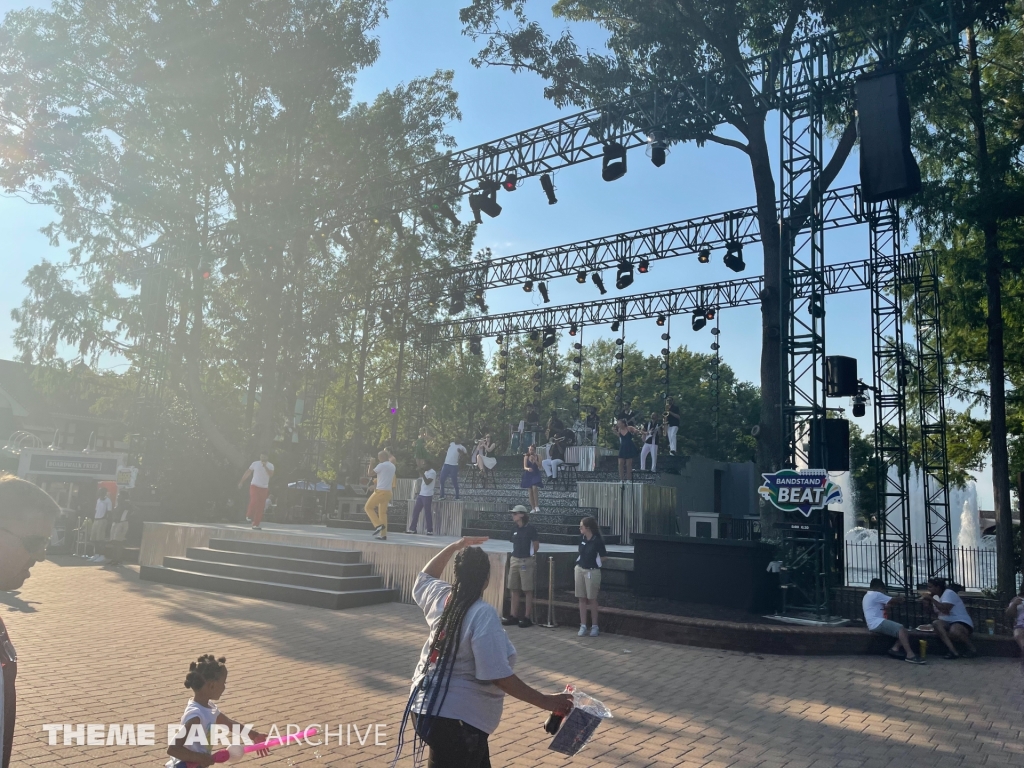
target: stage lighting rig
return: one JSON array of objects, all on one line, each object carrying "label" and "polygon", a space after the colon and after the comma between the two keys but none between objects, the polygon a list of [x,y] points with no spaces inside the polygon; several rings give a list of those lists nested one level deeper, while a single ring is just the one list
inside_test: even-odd
[{"label": "stage lighting rig", "polygon": [[660,327],[665,326],[666,322],[666,318],[664,314],[659,314],[656,321],[656,325]]},{"label": "stage lighting rig", "polygon": [[586,283],[587,279],[587,271],[582,270],[577,273],[576,282],[581,285]]},{"label": "stage lighting rig", "polygon": [[593,284],[598,288],[601,295],[605,295],[607,291],[600,273],[596,272],[591,277]]},{"label": "stage lighting rig", "polygon": [[550,174],[545,173],[540,178],[542,188],[547,198],[549,206],[558,203],[555,193],[555,188]]},{"label": "stage lighting rig", "polygon": [[740,242],[734,240],[726,244],[726,253],[723,259],[724,264],[730,269],[735,272],[741,272],[745,270],[745,264],[743,258],[743,247]]},{"label": "stage lighting rig", "polygon": [[650,269],[650,264],[649,259],[645,258],[639,259],[637,270],[641,274],[647,274]]},{"label": "stage lighting rig", "polygon": [[464,311],[466,307],[464,295],[461,292],[457,291],[452,293],[451,298],[451,303],[449,311],[450,315],[457,315]]},{"label": "stage lighting rig", "polygon": [[660,167],[664,165],[666,161],[668,152],[668,144],[664,130],[659,129],[655,129],[650,132],[647,138],[649,146],[649,156],[655,167]]},{"label": "stage lighting rig", "polygon": [[617,320],[611,323],[611,330],[614,334],[614,332],[618,332],[620,327],[620,322]]},{"label": "stage lighting rig", "polygon": [[634,269],[632,263],[628,261],[620,261],[617,268],[616,288],[622,290],[630,286],[634,281]]},{"label": "stage lighting rig", "polygon": [[710,321],[715,319],[716,312],[714,308],[710,308],[705,311],[705,318]]},{"label": "stage lighting rig", "polygon": [[545,282],[541,281],[537,285],[539,293],[541,294],[544,303],[549,303],[550,301],[547,286]]},{"label": "stage lighting rig", "polygon": [[699,331],[705,327],[707,323],[704,310],[702,309],[698,309],[693,312],[691,324],[693,331]]},{"label": "stage lighting rig", "polygon": [[542,344],[542,348],[548,348],[556,344],[557,338],[555,330],[551,326],[544,329]]},{"label": "stage lighting rig", "polygon": [[578,331],[578,325],[575,323],[571,323],[569,331],[569,335],[572,336],[576,336]]},{"label": "stage lighting rig", "polygon": [[525,280],[523,286],[523,290],[528,293],[533,291],[534,282],[532,278]]},{"label": "stage lighting rig", "polygon": [[618,179],[625,175],[627,171],[626,156],[626,150],[624,146],[617,142],[613,141],[604,145],[602,161],[602,177],[607,183]]},{"label": "stage lighting rig", "polygon": [[478,225],[483,223],[480,213],[486,213],[489,217],[494,218],[501,214],[502,208],[497,202],[496,194],[501,185],[492,180],[482,180],[479,185],[479,192],[469,195],[469,203],[474,215],[474,220]]},{"label": "stage lighting rig", "polygon": [[517,187],[517,176],[515,172],[509,172],[501,183],[502,188],[507,192],[515,191]]},{"label": "stage lighting rig", "polygon": [[706,264],[710,262],[711,258],[711,249],[707,247],[702,247],[698,253],[698,262],[702,264]]},{"label": "stage lighting rig", "polygon": [[469,343],[470,352],[475,355],[482,355],[482,337],[478,335],[470,336]]}]

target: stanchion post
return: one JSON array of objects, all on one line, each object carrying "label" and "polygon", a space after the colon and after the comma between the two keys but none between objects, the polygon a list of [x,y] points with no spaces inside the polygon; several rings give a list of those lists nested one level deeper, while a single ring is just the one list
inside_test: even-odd
[{"label": "stanchion post", "polygon": [[549,556],[549,573],[548,596],[548,614],[547,623],[540,625],[546,628],[556,628],[557,626],[554,620],[554,587],[555,565],[553,556]]}]

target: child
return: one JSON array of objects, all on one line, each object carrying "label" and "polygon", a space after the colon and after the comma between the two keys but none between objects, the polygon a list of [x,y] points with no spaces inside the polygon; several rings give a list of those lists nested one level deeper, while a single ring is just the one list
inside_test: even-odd
[{"label": "child", "polygon": [[[213,751],[209,745],[212,725],[216,723],[224,725],[230,729],[236,724],[243,730],[244,724],[237,723],[221,713],[212,701],[219,700],[226,688],[227,670],[224,657],[216,658],[211,654],[206,654],[190,664],[190,671],[185,680],[185,686],[193,691],[193,698],[188,702],[181,720],[185,733],[166,749],[172,759],[166,763],[165,768],[191,768],[195,766],[209,766],[214,764]],[[192,744],[185,746],[192,728],[196,724],[200,725],[204,735],[205,744]],[[266,735],[250,730],[248,736],[255,744],[266,740]],[[258,753],[261,757],[269,754],[269,750],[262,750]]]},{"label": "child", "polygon": [[[893,638],[895,642],[888,652],[891,657],[904,660],[910,663],[921,664],[927,663],[918,657],[913,651],[906,628],[900,624],[887,618],[885,614],[888,605],[898,603],[902,598],[888,596],[886,592],[887,586],[881,578],[873,578],[869,585],[869,590],[865,593],[862,604],[865,621],[870,632],[882,634]],[[900,651],[901,645],[903,650],[902,655]]]}]

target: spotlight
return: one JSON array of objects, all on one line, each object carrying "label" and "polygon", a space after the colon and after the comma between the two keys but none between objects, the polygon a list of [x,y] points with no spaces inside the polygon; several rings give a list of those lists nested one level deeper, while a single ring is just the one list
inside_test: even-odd
[{"label": "spotlight", "polygon": [[664,314],[659,314],[656,321],[656,325],[660,327],[665,326],[666,322],[666,318]]},{"label": "spotlight", "polygon": [[611,327],[611,331],[614,332],[618,332],[619,330],[620,324],[618,320],[612,322]]},{"label": "spotlight", "polygon": [[496,336],[495,340],[498,345],[501,345],[503,340],[503,336],[500,334]]},{"label": "spotlight", "polygon": [[745,265],[742,254],[743,248],[742,244],[737,241],[730,241],[726,246],[726,253],[723,259],[726,266],[734,272],[741,272],[745,270]]},{"label": "spotlight", "polygon": [[509,350],[504,348],[499,351],[499,355],[503,357],[507,357],[509,354]]},{"label": "spotlight", "polygon": [[578,327],[576,323],[571,323],[569,331],[569,335],[572,336],[576,336],[576,335],[578,331]]},{"label": "spotlight", "polygon": [[712,335],[717,336],[721,333],[719,328],[712,328],[711,331]]},{"label": "spotlight", "polygon": [[634,280],[633,267],[632,263],[627,261],[620,261],[617,268],[616,289],[623,290],[632,284]]},{"label": "spotlight", "polygon": [[500,185],[507,192],[511,192],[516,190],[517,186],[517,176],[515,172],[508,173]]},{"label": "spotlight", "polygon": [[715,342],[710,345],[710,349],[717,352],[720,349],[720,345],[716,342]]},{"label": "spotlight", "polygon": [[477,288],[474,293],[474,303],[482,310],[480,311],[486,312],[487,308],[484,296],[484,290],[481,288]]},{"label": "spotlight", "polygon": [[624,345],[624,339],[622,338],[618,338],[614,340],[614,342],[617,346],[621,346]]},{"label": "spotlight", "polygon": [[533,391],[536,393],[540,393],[541,391],[541,387],[540,385],[536,385],[535,387],[534,385]]},{"label": "spotlight", "polygon": [[615,354],[615,359],[620,361],[624,359],[624,354],[620,351]]},{"label": "spotlight", "polygon": [[529,339],[532,341],[537,341],[539,337],[539,332],[535,330],[530,332]]},{"label": "spotlight", "polygon": [[460,292],[454,292],[451,297],[451,303],[449,313],[455,315],[464,311],[466,307],[464,295]]},{"label": "spotlight", "polygon": [[854,397],[852,402],[853,402],[852,412],[854,417],[863,417],[866,413],[866,404],[867,400],[863,393]]},{"label": "spotlight", "polygon": [[434,199],[428,203],[428,209],[431,213],[441,215],[453,224],[457,226],[461,224],[454,211],[446,202]]},{"label": "spotlight", "polygon": [[534,283],[532,279],[527,279],[523,285],[523,290],[528,293],[532,292]]},{"label": "spotlight", "polygon": [[713,308],[705,310],[705,318],[710,321],[710,320],[714,320],[716,312]]},{"label": "spotlight", "polygon": [[550,302],[547,285],[542,281],[538,283],[538,290],[542,297],[544,303],[548,303]]},{"label": "spotlight", "polygon": [[698,331],[704,328],[707,322],[704,311],[701,309],[693,311],[692,320],[692,328],[694,331]]},{"label": "spotlight", "polygon": [[612,141],[604,145],[602,163],[602,177],[607,183],[618,179],[625,175],[627,170],[626,159],[626,151],[625,147],[617,142]]},{"label": "spotlight", "polygon": [[492,218],[496,217],[502,212],[502,207],[497,203],[496,196],[497,191],[500,185],[496,182],[488,180],[480,181],[479,192],[469,196],[469,200],[470,206],[474,214],[474,219],[477,224],[482,224],[481,212],[485,213]]},{"label": "spotlight", "polygon": [[704,264],[710,263],[711,257],[711,252],[710,248],[704,247],[699,250],[698,255],[698,262]]},{"label": "spotlight", "polygon": [[601,295],[605,295],[607,291],[603,282],[603,278],[601,277],[600,273],[595,272],[592,276],[592,281],[599,290]]},{"label": "spotlight", "polygon": [[478,335],[470,336],[469,343],[470,352],[475,355],[482,355],[482,337]]},{"label": "spotlight", "polygon": [[663,166],[666,161],[668,149],[668,144],[665,137],[665,132],[658,129],[652,130],[648,137],[649,151],[649,155],[653,164],[657,167]]},{"label": "spotlight", "polygon": [[550,327],[544,329],[542,345],[543,348],[548,348],[552,346],[557,342],[557,338],[555,330]]},{"label": "spotlight", "polygon": [[663,333],[661,336],[661,340],[666,341],[670,340],[670,335],[667,333]]},{"label": "spotlight", "polygon": [[574,342],[573,348],[576,350],[582,350],[582,345],[580,342],[576,342],[575,344]]},{"label": "spotlight", "polygon": [[498,394],[504,395],[506,392],[506,387],[502,386],[498,388]]},{"label": "spotlight", "polygon": [[587,280],[587,271],[582,270],[577,273],[576,280],[577,284],[585,284]]},{"label": "spotlight", "polygon": [[541,185],[544,192],[546,194],[549,205],[553,205],[558,202],[554,192],[555,189],[550,174],[543,174],[540,178]]},{"label": "spotlight", "polygon": [[639,260],[637,271],[641,274],[648,274],[650,267],[650,263],[647,257]]},{"label": "spotlight", "polygon": [[667,347],[661,350],[661,354],[666,357],[670,356],[670,349]]}]

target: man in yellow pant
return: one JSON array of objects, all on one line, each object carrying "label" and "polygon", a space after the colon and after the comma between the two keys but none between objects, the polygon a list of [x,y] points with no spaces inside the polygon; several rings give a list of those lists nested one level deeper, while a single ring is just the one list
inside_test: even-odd
[{"label": "man in yellow pant", "polygon": [[364,509],[371,523],[375,526],[374,537],[383,540],[387,539],[387,514],[388,506],[392,498],[392,490],[396,467],[387,451],[381,451],[378,455],[378,464],[370,470],[376,475],[376,489],[366,502]]}]

